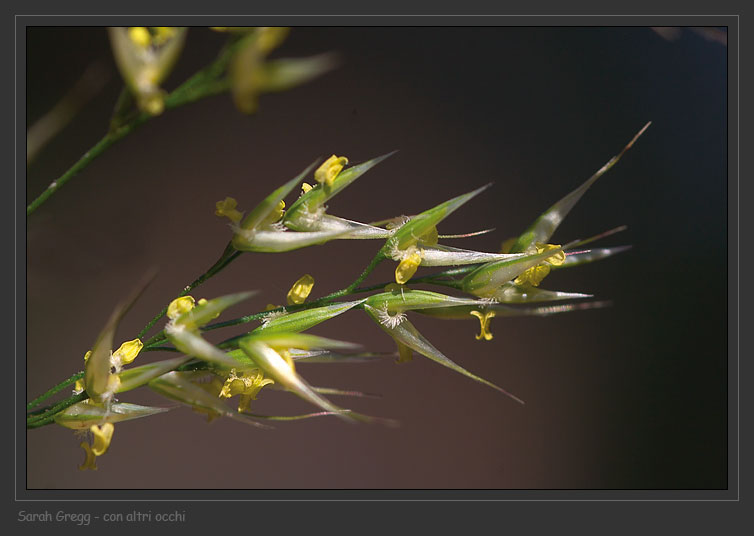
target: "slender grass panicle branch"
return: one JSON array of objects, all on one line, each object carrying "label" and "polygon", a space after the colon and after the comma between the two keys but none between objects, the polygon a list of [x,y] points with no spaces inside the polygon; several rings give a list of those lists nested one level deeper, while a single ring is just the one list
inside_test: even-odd
[{"label": "slender grass panicle branch", "polygon": [[[391,155],[387,154],[352,166],[344,155],[318,160],[255,204],[227,197],[215,204],[215,215],[231,220],[231,235],[216,262],[194,280],[164,299],[165,305],[135,336],[115,347],[120,320],[145,288],[145,282],[116,308],[89,348],[82,348],[84,368],[27,403],[27,429],[54,424],[89,433],[92,443],[82,442],[86,457],[81,469],[96,469],[96,460],[108,450],[116,423],[161,414],[176,406],[146,407],[122,401],[133,389],[147,389],[213,419],[226,417],[264,431],[271,428],[270,423],[331,416],[349,423],[396,424],[390,419],[368,416],[333,402],[330,397],[365,397],[357,390],[311,385],[299,371],[299,364],[356,363],[395,357],[399,364],[419,355],[523,404],[522,398],[453,361],[419,332],[409,319],[410,315],[479,322],[479,343],[493,340],[492,319],[510,316],[545,316],[605,306],[605,301],[587,301],[587,294],[543,289],[540,285],[551,271],[581,266],[626,251],[626,246],[584,249],[588,244],[620,232],[621,228],[556,244],[549,242],[560,224],[595,181],[612,168],[650,124],[646,125],[620,152],[581,185],[544,211],[525,231],[504,241],[499,251],[488,252],[463,249],[443,243],[492,231],[444,235],[437,230],[445,219],[488,189],[487,184],[410,217],[387,214],[383,221],[367,224],[333,215],[335,196]],[[321,73],[331,65],[318,59],[268,61],[266,56],[286,35],[281,29],[220,28],[231,36],[216,60],[168,94],[158,86],[177,57],[186,29],[133,27],[110,30],[115,56],[127,86],[116,105],[108,134],[27,208],[28,215],[102,152],[159,113],[228,90],[243,113],[256,111],[258,95],[266,91],[284,90]],[[248,307],[257,294],[253,289],[198,301],[190,294],[242,255],[279,254],[336,240],[379,240],[374,256],[349,285],[317,298],[311,296],[317,281],[305,273],[291,287],[284,304]],[[356,341],[333,340],[307,332],[344,314],[361,314],[371,319],[396,347],[393,353],[364,352]],[[317,411],[301,415],[263,415],[251,409],[256,398],[275,388],[303,399]],[[205,332],[258,322],[244,333],[214,344],[204,338]],[[372,272],[383,262],[394,262],[394,279],[365,285]],[[171,357],[146,364],[133,364],[142,352],[167,352]],[[229,307],[243,305],[249,313],[230,319],[217,320]],[[70,386],[72,394],[56,402],[48,401]],[[423,268],[436,268],[431,274],[416,275]],[[159,322],[160,330],[143,340]],[[237,398],[232,409],[227,398]]]}]

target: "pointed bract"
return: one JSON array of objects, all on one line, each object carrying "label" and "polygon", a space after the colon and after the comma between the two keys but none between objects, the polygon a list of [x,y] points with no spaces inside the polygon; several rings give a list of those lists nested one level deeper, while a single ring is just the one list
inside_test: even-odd
[{"label": "pointed bract", "polygon": [[244,218],[240,227],[245,230],[256,229],[263,222],[267,219],[270,214],[277,208],[279,204],[311,171],[318,162],[314,162],[298,175],[271,193]]},{"label": "pointed bract", "polygon": [[174,344],[179,351],[207,362],[217,367],[225,369],[238,368],[242,367],[242,363],[240,363],[229,354],[221,350],[209,342],[205,340],[196,332],[179,325],[168,324],[165,328],[165,334],[169,341]]},{"label": "pointed bract", "polygon": [[470,372],[457,364],[448,358],[437,349],[425,338],[424,338],[407,319],[392,327],[384,324],[380,321],[379,311],[365,304],[364,307],[369,316],[379,324],[382,329],[398,342],[440,364],[483,384],[493,388],[508,396],[522,404],[524,403],[522,400],[500,387]]},{"label": "pointed bract", "polygon": [[580,186],[557,202],[535,220],[529,228],[521,234],[510,250],[513,253],[525,252],[535,242],[547,242],[557,228],[575,205],[594,182],[610,169],[635,142],[652,123],[648,122],[617,155],[613,157],[591,177]]},{"label": "pointed bract", "polygon": [[112,403],[109,409],[84,401],[73,405],[55,415],[54,419],[57,424],[75,430],[87,430],[93,425],[100,425],[104,423],[115,423],[149,416],[165,412],[174,409],[169,407],[154,407],[125,403]]},{"label": "pointed bract", "polygon": [[353,182],[367,171],[393,154],[393,152],[381,156],[343,170],[339,173],[330,186],[318,185],[302,195],[299,199],[294,202],[286,212],[282,222],[290,229],[304,231],[310,230],[311,224],[311,215],[319,213],[326,202]]},{"label": "pointed bract", "polygon": [[262,325],[251,332],[258,333],[263,332],[268,333],[291,332],[296,333],[304,331],[332,318],[344,313],[363,302],[364,300],[353,301],[340,303],[290,313],[278,314],[274,314],[262,319]]},{"label": "pointed bract", "polygon": [[266,376],[272,379],[281,386],[291,391],[303,399],[329,412],[336,413],[342,420],[353,421],[353,416],[316,393],[308,383],[296,373],[292,366],[276,351],[271,347],[259,340],[250,337],[240,341],[239,345],[244,352],[256,363]]},{"label": "pointed bract", "polygon": [[274,253],[290,251],[314,245],[318,245],[345,235],[350,231],[342,231],[312,232],[274,231],[238,232],[233,239],[233,245],[237,250],[264,253]]},{"label": "pointed bract", "polygon": [[119,375],[118,387],[115,393],[120,393],[132,390],[146,384],[153,379],[173,370],[179,367],[192,359],[191,356],[181,356],[179,357],[165,360],[125,370],[123,370]]},{"label": "pointed bract", "polygon": [[518,307],[506,305],[499,303],[488,303],[482,307],[474,306],[464,306],[441,308],[419,309],[414,312],[441,319],[458,320],[469,320],[478,321],[477,317],[472,315],[472,311],[493,311],[497,317],[536,316],[549,316],[555,314],[581,310],[601,308],[609,306],[611,302],[603,301],[595,301],[582,303],[528,307]]},{"label": "pointed bract", "polygon": [[369,297],[365,300],[365,304],[379,310],[381,309],[391,314],[410,310],[437,307],[443,307],[469,305],[476,305],[480,303],[478,299],[460,298],[429,291],[404,289],[395,289],[397,290],[375,294]]},{"label": "pointed bract", "polygon": [[426,233],[456,210],[490,186],[489,184],[468,193],[458,196],[419,214],[411,219],[395,231],[394,235],[388,240],[382,250],[385,255],[392,258],[395,250],[404,250],[418,242],[419,238]]},{"label": "pointed bract", "polygon": [[498,289],[504,284],[512,280],[529,268],[536,266],[568,246],[564,246],[537,253],[516,258],[488,263],[481,266],[462,279],[462,290],[483,297],[494,297]]},{"label": "pointed bract", "polygon": [[495,291],[491,297],[493,300],[503,303],[530,303],[556,301],[574,299],[581,299],[594,297],[590,294],[556,291],[552,291],[533,286],[528,284],[518,284],[510,282],[504,284]]},{"label": "pointed bract", "polygon": [[455,248],[438,244],[434,246],[422,246],[422,255],[421,266],[456,266],[483,263],[520,258],[524,254],[506,254],[479,252],[470,250]]},{"label": "pointed bract", "polygon": [[145,276],[128,298],[116,306],[103,329],[99,334],[92,348],[91,353],[86,363],[84,380],[87,394],[93,399],[98,400],[112,389],[110,372],[112,367],[111,358],[115,331],[123,317],[145,289],[154,276],[154,272],[151,272]]},{"label": "pointed bract", "polygon": [[339,232],[343,233],[338,236],[339,239],[386,239],[393,235],[393,231],[346,219],[326,214],[323,214],[315,218],[312,218],[308,224],[298,224],[298,230],[330,232]]}]

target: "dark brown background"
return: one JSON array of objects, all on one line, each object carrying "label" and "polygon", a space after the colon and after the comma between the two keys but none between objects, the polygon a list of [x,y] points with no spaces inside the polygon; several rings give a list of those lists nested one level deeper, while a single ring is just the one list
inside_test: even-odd
[{"label": "dark brown background", "polygon": [[[258,116],[241,116],[226,94],[165,114],[113,147],[27,220],[28,399],[82,367],[82,359],[113,307],[151,266],[159,267],[159,276],[122,323],[116,339],[127,340],[186,284],[213,262],[229,238],[229,228],[213,214],[214,201],[232,194],[245,210],[318,157],[336,153],[359,162],[395,149],[401,150],[330,202],[331,213],[363,221],[417,212],[493,180],[496,186],[446,220],[439,230],[448,234],[496,226],[496,233],[453,245],[492,251],[613,156],[648,119],[655,123],[630,153],[585,196],[553,238],[559,244],[625,223],[630,230],[607,240],[605,245],[634,244],[634,250],[600,263],[551,275],[542,287],[591,293],[614,302],[613,308],[554,317],[493,320],[494,341],[476,342],[477,323],[411,318],[415,325],[450,358],[527,400],[525,407],[417,355],[411,364],[300,365],[299,371],[315,385],[345,387],[383,394],[381,399],[336,399],[356,410],[400,420],[402,427],[350,426],[330,418],[282,424],[269,433],[222,420],[209,424],[186,408],[117,426],[112,446],[95,473],[77,471],[84,455],[71,431],[54,425],[27,433],[28,488],[726,488],[726,48],[687,31],[671,43],[645,28],[296,28],[275,56],[299,56],[335,50],[343,62],[335,72],[287,93],[263,97]],[[291,282],[307,271],[316,277],[315,296],[330,292],[354,278],[378,247],[377,241],[340,241],[283,255],[247,254],[195,293],[197,298],[248,289],[263,289],[261,296],[226,313],[225,319],[283,301]],[[33,121],[52,106],[95,58],[112,64],[104,29],[38,29],[28,30],[28,120]],[[115,74],[102,93],[50,144],[28,170],[27,192],[31,200],[102,135],[120,85]],[[312,332],[354,341],[376,350],[392,350],[392,342],[364,315],[354,311]],[[168,88],[211,60],[224,37],[195,27]],[[266,391],[256,406],[260,412],[293,413],[311,409],[293,397]],[[136,391],[120,400],[161,404],[153,393]],[[393,266],[385,265],[369,281],[389,280]],[[148,352],[138,359],[143,363],[165,356]],[[240,332],[214,333],[214,340]]]}]

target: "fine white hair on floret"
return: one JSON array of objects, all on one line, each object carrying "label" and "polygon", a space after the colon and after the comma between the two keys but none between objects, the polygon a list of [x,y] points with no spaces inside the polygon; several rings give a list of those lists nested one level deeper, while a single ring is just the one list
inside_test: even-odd
[{"label": "fine white hair on floret", "polygon": [[327,206],[321,205],[313,211],[307,210],[302,210],[298,211],[295,217],[295,220],[298,225],[302,225],[306,230],[316,231],[326,211]]},{"label": "fine white hair on floret", "polygon": [[397,327],[406,320],[406,314],[402,312],[398,312],[392,316],[388,311],[388,306],[386,301],[382,308],[377,309],[377,313],[380,324],[389,328],[393,329]]},{"label": "fine white hair on floret", "polygon": [[231,223],[230,226],[234,234],[240,236],[245,242],[250,243],[252,242],[256,233],[256,229],[242,229],[239,225],[235,223]]},{"label": "fine white hair on floret", "polygon": [[390,245],[390,248],[388,253],[391,259],[395,261],[401,261],[409,257],[414,253],[419,252],[422,257],[425,256],[423,250],[419,249],[415,246],[410,246],[405,249],[399,249],[397,245],[397,241],[393,241]]},{"label": "fine white hair on floret", "polygon": [[265,227],[265,230],[277,232],[284,232],[289,230],[287,228],[281,221],[273,223]]},{"label": "fine white hair on floret", "polygon": [[274,319],[285,315],[286,313],[285,309],[279,311],[274,311],[269,313],[265,315],[261,318],[262,327],[266,327],[270,321]]}]

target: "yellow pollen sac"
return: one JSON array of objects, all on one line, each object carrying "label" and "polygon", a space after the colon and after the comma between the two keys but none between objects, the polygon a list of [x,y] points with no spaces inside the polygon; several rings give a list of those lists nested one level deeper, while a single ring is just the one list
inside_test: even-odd
[{"label": "yellow pollen sac", "polygon": [[216,202],[216,206],[215,215],[222,217],[226,217],[235,223],[238,223],[244,214],[236,209],[237,201],[231,197],[226,197],[224,200]]},{"label": "yellow pollen sac", "polygon": [[80,447],[84,449],[86,457],[84,463],[79,466],[79,470],[97,470],[96,461],[96,457],[89,444],[85,442],[81,442]]},{"label": "yellow pollen sac", "polygon": [[119,360],[120,363],[124,365],[133,362],[140,352],[143,347],[143,344],[138,338],[133,340],[122,343],[120,347],[113,353],[113,358]]},{"label": "yellow pollen sac", "polygon": [[149,30],[145,27],[128,27],[128,35],[131,41],[135,44],[143,48],[149,47],[152,39]]},{"label": "yellow pollen sac", "polygon": [[233,368],[218,396],[225,398],[229,398],[233,396],[240,395],[238,410],[240,412],[248,409],[251,400],[256,400],[256,397],[264,386],[275,383],[270,379],[266,379],[261,371],[255,370],[245,372],[239,376]]},{"label": "yellow pollen sac", "polygon": [[483,339],[488,341],[493,339],[493,336],[490,330],[490,322],[491,318],[495,317],[495,311],[488,311],[484,313],[477,311],[471,311],[470,314],[476,317],[480,320],[480,334],[476,336],[476,340],[481,340]]},{"label": "yellow pollen sac", "polygon": [[195,305],[195,299],[191,296],[185,296],[174,299],[168,306],[167,315],[170,320],[174,320],[182,314],[193,309]]},{"label": "yellow pollen sac", "polygon": [[[565,262],[566,256],[562,250],[552,256],[547,258],[540,264],[526,270],[515,279],[513,283],[520,284],[530,283],[533,286],[538,286],[541,282],[551,271],[551,266],[560,266]],[[560,245],[544,244],[537,242],[535,246],[538,254],[551,250],[560,248]]]},{"label": "yellow pollen sac", "polygon": [[535,287],[539,285],[544,278],[549,274],[551,269],[549,265],[545,264],[541,264],[530,268],[521,273],[514,281],[515,284],[524,284],[528,283]]},{"label": "yellow pollen sac", "polygon": [[407,283],[415,273],[421,263],[422,257],[419,252],[415,252],[402,260],[400,262],[395,271],[395,281],[400,285]]},{"label": "yellow pollen sac", "polygon": [[114,425],[108,422],[101,426],[93,425],[90,428],[94,438],[91,450],[95,456],[101,456],[106,453],[106,452],[109,447],[114,431]]},{"label": "yellow pollen sac", "polygon": [[305,194],[312,190],[313,186],[305,182],[301,185],[302,190],[302,194]]},{"label": "yellow pollen sac", "polygon": [[314,176],[315,180],[319,183],[327,186],[331,186],[334,180],[348,162],[347,157],[339,157],[332,155],[315,171]]},{"label": "yellow pollen sac", "polygon": [[[548,258],[543,261],[555,266],[559,266],[563,264],[566,260],[566,256],[565,252],[561,250],[554,255]],[[537,253],[542,253],[551,250],[557,249],[561,247],[561,245],[547,244],[543,244],[536,241],[535,245],[537,249]]]},{"label": "yellow pollen sac", "polygon": [[293,284],[287,295],[287,305],[295,305],[302,304],[310,294],[315,282],[313,277],[309,274],[305,274]]},{"label": "yellow pollen sac", "polygon": [[92,351],[90,350],[85,353],[84,358],[85,363],[87,362],[92,353]]},{"label": "yellow pollen sac", "polygon": [[85,385],[83,377],[82,379],[76,380],[75,384],[74,385],[74,391],[78,393],[82,393],[85,389]]},{"label": "yellow pollen sac", "polygon": [[277,222],[283,217],[285,205],[285,203],[282,199],[278,204],[275,209],[271,211],[269,215],[260,223],[260,228]]}]

